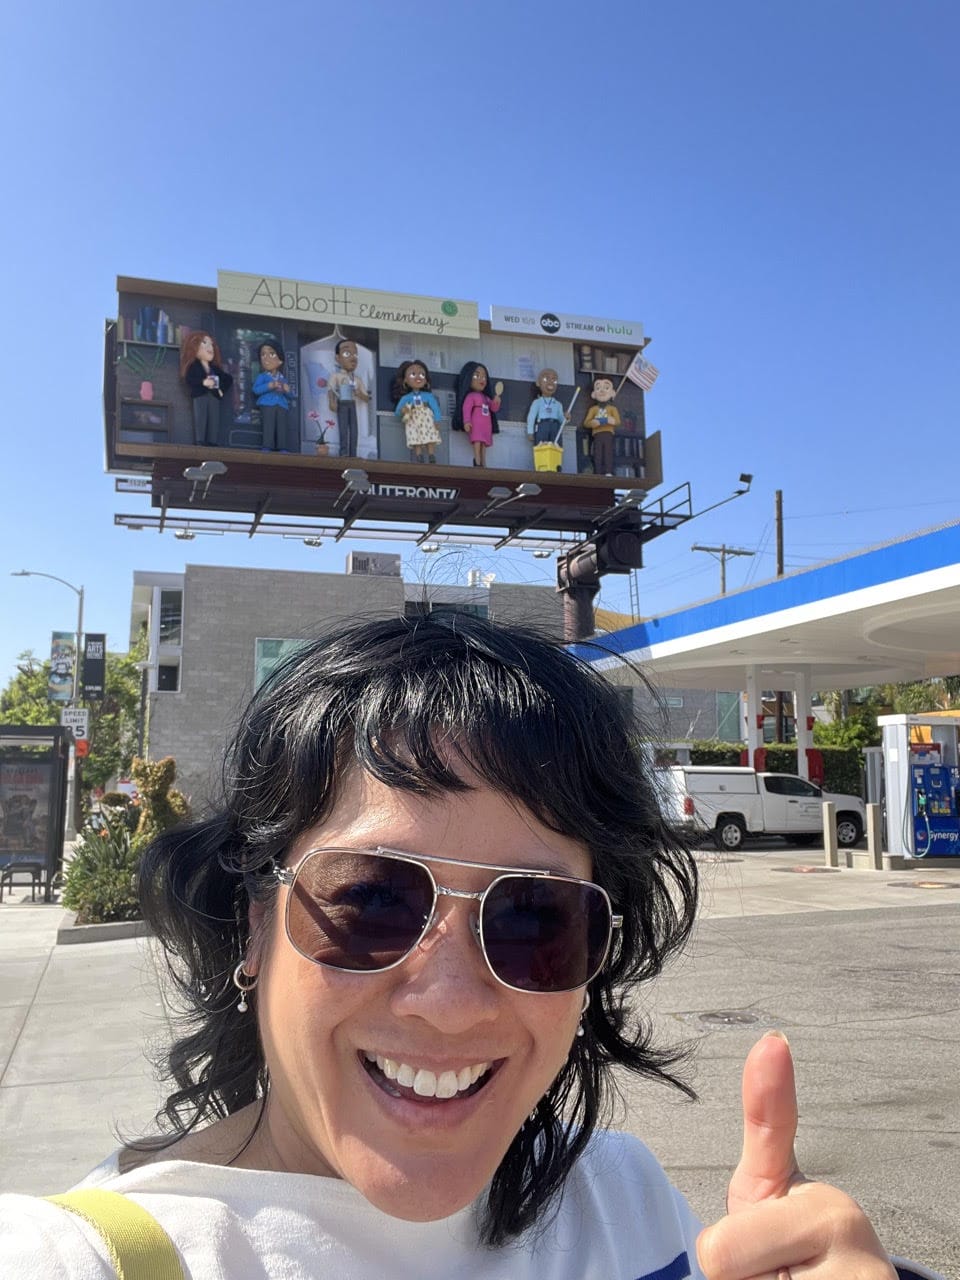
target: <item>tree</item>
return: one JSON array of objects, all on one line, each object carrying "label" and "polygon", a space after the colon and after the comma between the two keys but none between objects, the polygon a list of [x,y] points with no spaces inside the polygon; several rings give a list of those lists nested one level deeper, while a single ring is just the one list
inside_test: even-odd
[{"label": "tree", "polygon": [[881,686],[885,701],[896,713],[915,714],[939,710],[949,710],[957,705],[957,696],[960,691],[960,677],[949,676]]},{"label": "tree", "polygon": [[137,748],[137,730],[140,705],[141,675],[134,664],[142,658],[139,645],[126,654],[107,653],[103,699],[88,703],[90,712],[88,738],[90,745],[89,754],[83,763],[84,785],[88,789],[106,786],[111,777],[127,775]]},{"label": "tree", "polygon": [[0,694],[0,723],[23,725],[56,725],[59,721],[59,705],[51,702],[48,697],[49,661],[39,661],[29,649],[18,656],[18,672]]},{"label": "tree", "polygon": [[854,707],[846,718],[826,723],[819,722],[815,723],[813,733],[814,744],[818,746],[855,746],[861,753],[865,747],[880,745],[881,733],[876,721],[876,708],[868,705]]},{"label": "tree", "polygon": [[[89,702],[88,757],[76,762],[78,805],[85,790],[105,786],[110,777],[127,773],[136,750],[141,677],[135,665],[142,657],[142,642],[126,653],[107,653],[103,700]],[[53,725],[59,723],[60,704],[51,702],[46,695],[50,661],[39,661],[31,651],[20,654],[17,673],[0,694],[0,724]]]}]

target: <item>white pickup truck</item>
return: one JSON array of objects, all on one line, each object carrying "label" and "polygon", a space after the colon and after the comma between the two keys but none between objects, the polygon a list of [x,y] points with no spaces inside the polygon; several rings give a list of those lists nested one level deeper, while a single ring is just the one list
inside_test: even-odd
[{"label": "white pickup truck", "polygon": [[719,850],[738,850],[748,835],[778,835],[797,845],[813,844],[823,836],[822,805],[825,800],[835,803],[838,844],[852,847],[861,840],[865,827],[865,805],[860,797],[823,792],[820,787],[796,775],[755,771],[746,767],[674,765],[658,771],[668,818],[674,826],[694,835],[712,834]]}]

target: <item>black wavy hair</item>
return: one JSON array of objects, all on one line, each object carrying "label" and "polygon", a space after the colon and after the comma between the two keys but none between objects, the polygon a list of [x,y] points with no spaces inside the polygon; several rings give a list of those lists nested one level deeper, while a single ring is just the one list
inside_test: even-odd
[{"label": "black wavy hair", "polygon": [[198,1124],[222,1117],[265,1096],[271,1085],[254,1017],[238,1017],[231,973],[248,949],[250,900],[272,903],[278,886],[266,869],[283,860],[296,838],[331,812],[344,774],[358,766],[386,785],[432,798],[471,786],[451,765],[451,746],[485,784],[517,800],[548,827],[587,844],[595,881],[607,890],[624,923],[606,967],[591,984],[584,1036],[574,1039],[567,1063],[513,1140],[492,1180],[481,1228],[484,1243],[497,1247],[534,1224],[555,1198],[598,1123],[610,1117],[616,1066],[694,1093],[675,1071],[684,1054],[656,1044],[634,997],[639,984],[656,976],[689,935],[698,895],[694,860],[663,820],[634,719],[611,684],[558,644],[531,631],[457,614],[437,615],[353,623],[307,644],[278,667],[245,712],[225,762],[223,807],[207,820],[162,835],[144,854],[141,867],[142,909],[165,950],[187,1024],[167,1055],[165,1070],[176,1087],[157,1116],[164,1137],[128,1144],[133,1149],[169,1144]]},{"label": "black wavy hair", "polygon": [[[478,361],[468,361],[462,367],[457,380],[456,402],[451,424],[453,430],[464,431],[463,406],[465,400],[472,390],[471,384],[473,375],[477,368],[482,367],[487,373],[487,394],[490,399],[494,399],[491,393],[494,382],[486,365]],[[500,433],[499,423],[497,413],[491,408],[490,413],[492,434]]]}]

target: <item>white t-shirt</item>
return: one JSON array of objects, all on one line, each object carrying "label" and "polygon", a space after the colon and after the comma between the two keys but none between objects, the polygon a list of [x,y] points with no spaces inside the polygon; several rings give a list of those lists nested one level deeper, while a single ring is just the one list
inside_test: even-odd
[{"label": "white t-shirt", "polygon": [[[696,1261],[695,1241],[701,1226],[650,1152],[632,1135],[599,1132],[568,1176],[559,1211],[514,1243],[492,1251],[478,1244],[475,1205],[433,1223],[412,1223],[392,1218],[375,1209],[350,1184],[333,1178],[255,1171],[176,1160],[160,1162],[119,1175],[116,1153],[78,1185],[124,1192],[153,1215],[172,1238],[189,1280],[704,1280]],[[101,1237],[76,1215],[34,1196],[0,1195],[0,1277],[21,1280],[116,1280]],[[941,1280],[934,1272],[912,1264],[902,1275]]]},{"label": "white t-shirt", "polygon": [[[629,1134],[596,1134],[568,1178],[558,1214],[515,1243],[491,1251],[478,1243],[474,1205],[435,1223],[413,1223],[391,1218],[371,1206],[350,1184],[333,1178],[254,1171],[171,1159],[119,1175],[116,1154],[80,1183],[125,1193],[153,1214],[174,1241],[189,1280],[439,1280],[700,1280],[694,1245],[700,1225],[648,1150]],[[0,1195],[0,1276],[28,1280],[116,1280],[102,1242],[81,1218],[37,1197]]]}]

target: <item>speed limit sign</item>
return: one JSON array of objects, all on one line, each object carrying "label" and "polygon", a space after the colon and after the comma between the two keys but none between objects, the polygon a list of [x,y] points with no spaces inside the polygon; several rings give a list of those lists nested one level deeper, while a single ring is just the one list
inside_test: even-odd
[{"label": "speed limit sign", "polygon": [[61,725],[71,730],[75,741],[87,740],[88,735],[89,713],[88,708],[78,708],[71,707],[62,709],[61,716]]}]

